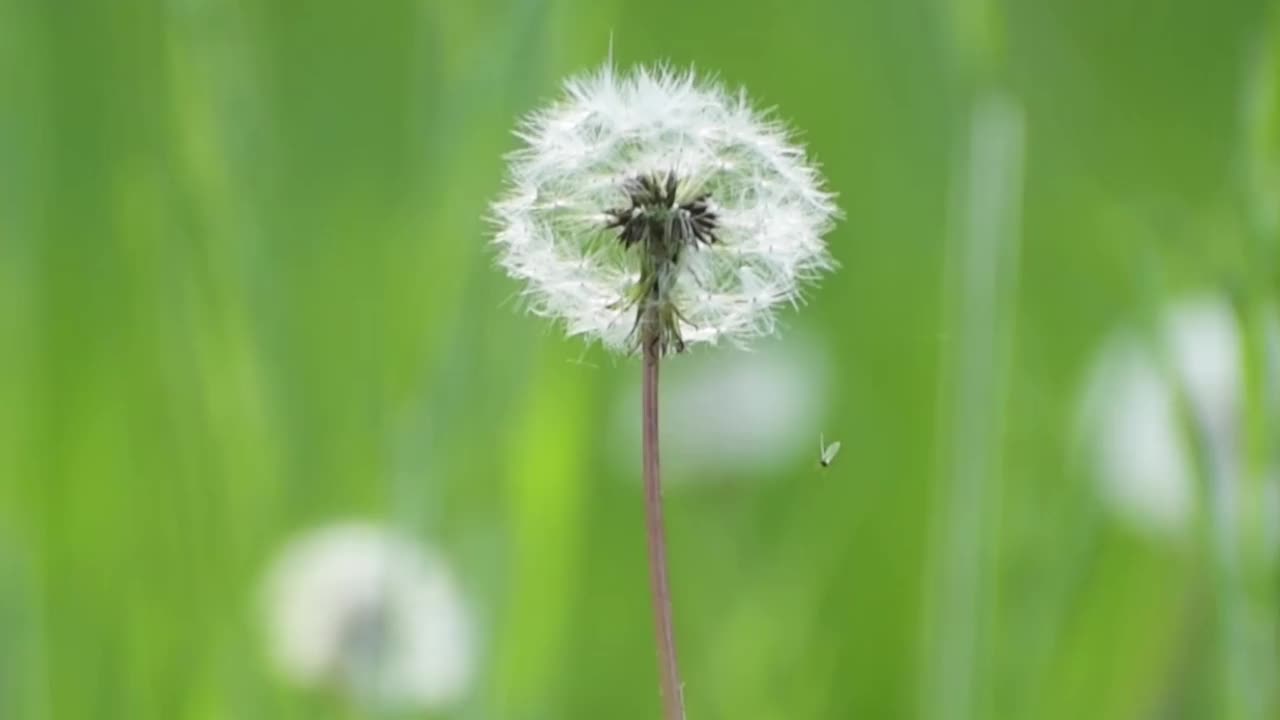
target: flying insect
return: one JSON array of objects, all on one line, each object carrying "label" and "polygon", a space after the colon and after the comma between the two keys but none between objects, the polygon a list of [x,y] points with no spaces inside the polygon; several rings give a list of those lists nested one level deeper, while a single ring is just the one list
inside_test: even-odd
[{"label": "flying insect", "polygon": [[836,441],[827,446],[823,437],[820,433],[820,451],[819,464],[824,468],[830,467],[840,449],[841,445],[841,441]]}]

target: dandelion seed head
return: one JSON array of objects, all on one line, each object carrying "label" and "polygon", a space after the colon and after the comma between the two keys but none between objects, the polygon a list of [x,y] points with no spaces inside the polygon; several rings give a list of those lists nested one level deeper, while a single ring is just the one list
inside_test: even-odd
[{"label": "dandelion seed head", "polygon": [[264,580],[264,607],[272,657],[282,674],[301,687],[335,689],[366,705],[404,709],[445,707],[458,699],[467,689],[473,665],[472,630],[464,600],[444,560],[410,538],[382,526],[360,523],[347,523],[316,528],[287,543]]},{"label": "dandelion seed head", "polygon": [[[1119,329],[1105,340],[1090,368],[1082,391],[1079,418],[1081,437],[1104,501],[1117,515],[1153,535],[1173,537],[1186,532],[1197,508],[1196,482],[1209,482],[1226,523],[1239,522],[1241,487],[1257,471],[1274,477],[1280,467],[1251,468],[1245,456],[1246,385],[1244,372],[1247,347],[1242,322],[1228,299],[1217,294],[1179,298],[1164,307],[1151,333],[1139,333],[1130,328]],[[1262,388],[1271,388],[1269,402],[1280,402],[1280,323],[1272,306],[1261,312],[1258,329],[1273,349],[1263,354],[1260,370]],[[1265,521],[1265,532],[1274,536],[1280,529],[1273,516]]]},{"label": "dandelion seed head", "polygon": [[580,335],[620,352],[635,349],[636,304],[644,257],[633,248],[665,227],[682,243],[669,248],[669,268],[661,274],[661,296],[670,306],[677,346],[725,341],[738,345],[775,331],[778,306],[798,303],[805,287],[834,266],[823,239],[839,213],[817,170],[786,127],[751,106],[744,93],[730,94],[721,85],[686,72],[641,67],[625,73],[609,66],[566,81],[563,98],[526,118],[516,132],[525,145],[510,155],[507,192],[493,207],[500,264],[511,276],[525,283],[524,297],[532,313],[562,322],[569,336]]}]

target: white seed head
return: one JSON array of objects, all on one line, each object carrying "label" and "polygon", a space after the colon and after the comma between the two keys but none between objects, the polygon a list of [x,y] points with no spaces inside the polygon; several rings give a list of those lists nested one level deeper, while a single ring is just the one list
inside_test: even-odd
[{"label": "white seed head", "polygon": [[658,271],[662,302],[670,306],[676,346],[725,340],[738,344],[775,331],[775,309],[800,302],[803,286],[834,266],[823,239],[839,213],[816,168],[785,127],[751,107],[743,93],[729,94],[720,85],[692,74],[640,67],[623,74],[608,65],[595,72],[568,80],[561,100],[525,118],[517,134],[526,144],[510,156],[507,193],[492,206],[501,266],[513,277],[526,283],[524,294],[531,312],[563,322],[569,335],[581,335],[621,352],[635,349],[636,302],[658,282],[642,290],[644,233],[650,226],[682,231],[684,243],[672,254],[670,266]]},{"label": "white seed head", "polygon": [[454,702],[466,691],[473,667],[472,628],[465,603],[445,561],[428,548],[387,527],[361,523],[346,523],[313,529],[288,543],[272,566],[264,584],[264,607],[271,653],[282,674],[301,687],[334,689],[361,703],[383,708],[441,708]]},{"label": "white seed head", "polygon": [[[1120,516],[1152,534],[1173,536],[1186,530],[1197,509],[1196,481],[1210,482],[1225,523],[1237,523],[1249,496],[1241,492],[1253,471],[1244,453],[1247,387],[1244,374],[1248,347],[1241,320],[1228,299],[1215,294],[1182,298],[1165,307],[1153,332],[1145,334],[1128,329],[1117,330],[1104,342],[1090,368],[1081,398],[1079,432],[1106,504]],[[1264,353],[1260,369],[1261,388],[1280,388],[1280,353],[1267,360]],[[1280,350],[1280,326],[1271,307],[1260,315],[1263,341]],[[1273,522],[1263,532],[1280,532]],[[1276,473],[1280,468],[1266,467],[1261,473]],[[1274,402],[1280,394],[1262,402]]]}]

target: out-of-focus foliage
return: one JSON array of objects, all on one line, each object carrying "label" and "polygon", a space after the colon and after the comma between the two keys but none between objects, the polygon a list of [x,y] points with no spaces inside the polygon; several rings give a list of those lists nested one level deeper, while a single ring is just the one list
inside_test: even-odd
[{"label": "out-of-focus foliage", "polygon": [[[634,429],[623,419],[639,366],[569,340],[519,311],[518,286],[494,270],[485,207],[497,195],[516,117],[557,94],[560,78],[598,64],[665,61],[719,73],[801,129],[847,216],[829,239],[841,267],[787,323],[778,358],[794,340],[806,371],[772,384],[757,377],[784,366],[769,360],[721,379],[706,399],[768,414],[750,396],[793,387],[811,416],[742,452],[753,464],[732,457],[732,438],[753,442],[749,429],[699,427],[697,416],[663,419],[700,476],[671,466],[667,505],[679,639],[690,717],[777,720],[852,718],[1006,719],[1275,718],[1280,711],[1277,656],[1280,579],[1280,342],[1275,333],[1280,272],[1280,6],[1260,0],[1031,2],[902,0],[393,0],[368,4],[200,0],[0,0],[0,718],[146,719],[424,717],[471,719],[656,718],[658,710]],[[464,699],[448,707],[406,712],[290,685],[272,667],[261,624],[262,576],[283,544],[305,529],[355,518],[389,524],[447,558],[475,628],[474,667]],[[1151,533],[1131,487],[1113,508],[1115,478],[1097,479],[1081,409],[1090,369],[1116,334],[1143,344],[1181,430],[1169,432],[1193,489],[1180,527]],[[1187,356],[1160,343],[1169,308],[1188,296],[1213,298],[1235,321],[1228,447],[1178,379]],[[698,408],[671,395],[736,358],[711,354],[670,360],[667,408]],[[819,431],[843,446],[831,468],[817,469]]]}]

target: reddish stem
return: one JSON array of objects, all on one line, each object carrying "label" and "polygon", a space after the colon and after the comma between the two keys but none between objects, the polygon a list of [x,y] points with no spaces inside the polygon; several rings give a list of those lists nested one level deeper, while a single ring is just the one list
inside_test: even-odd
[{"label": "reddish stem", "polygon": [[661,347],[655,332],[643,343],[644,355],[643,396],[643,470],[645,493],[646,524],[652,598],[661,690],[665,720],[685,720],[683,689],[679,674],[674,637],[672,604],[668,576],[660,474],[658,427],[658,375]]}]

